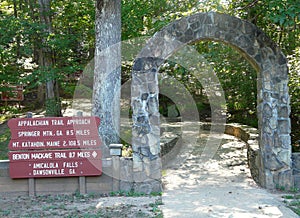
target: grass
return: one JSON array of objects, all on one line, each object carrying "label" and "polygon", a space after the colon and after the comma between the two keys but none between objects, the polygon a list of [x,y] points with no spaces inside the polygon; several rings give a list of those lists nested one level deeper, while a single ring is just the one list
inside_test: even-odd
[{"label": "grass", "polygon": [[139,193],[131,191],[119,191],[115,192],[111,192],[110,191],[109,196],[113,197],[114,196],[119,196],[134,197],[138,197],[145,196],[145,194],[143,193]]},{"label": "grass", "polygon": [[8,158],[8,150],[9,152],[8,146],[10,139],[10,131],[11,130],[7,129],[3,132],[5,133],[0,134],[0,160],[7,160]]},{"label": "grass", "polygon": [[114,196],[118,196],[131,197],[135,197],[150,196],[154,196],[152,197],[158,196],[162,196],[162,192],[152,192],[148,195],[144,193],[142,193],[131,191],[118,191],[114,192],[110,192],[109,195],[109,196],[113,197]]},{"label": "grass", "polygon": [[8,150],[9,152],[8,146],[10,139],[11,134],[9,129],[5,123],[7,121],[11,118],[12,118],[13,115],[12,114],[10,115],[1,115],[0,118],[0,160],[7,160],[8,158]]},{"label": "grass", "polygon": [[156,215],[156,217],[163,217],[163,215],[161,209],[158,207],[161,205],[163,205],[163,203],[161,199],[160,200],[156,200],[155,203],[150,204],[149,206],[152,207],[152,213],[153,211]]},{"label": "grass", "polygon": [[282,198],[284,198],[283,202],[285,203],[287,207],[288,207],[292,210],[298,215],[300,215],[300,195],[299,193],[297,194],[291,194],[282,196]]},{"label": "grass", "polygon": [[2,216],[6,216],[10,215],[11,211],[10,213],[10,210],[4,210],[0,209],[0,215]]}]

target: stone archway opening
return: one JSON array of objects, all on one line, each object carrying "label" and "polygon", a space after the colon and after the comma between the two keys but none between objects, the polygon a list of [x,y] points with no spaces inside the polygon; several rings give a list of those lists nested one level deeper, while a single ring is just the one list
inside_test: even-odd
[{"label": "stone archway opening", "polygon": [[[255,127],[257,127],[256,107],[257,103],[256,99],[257,93],[257,70],[234,48],[230,47],[230,45],[214,40],[201,40],[187,46],[189,46],[195,49],[195,55],[199,55],[205,59],[203,64],[209,64],[219,79],[226,98],[226,112],[230,114],[227,118],[227,122],[238,122]],[[206,91],[202,83],[206,82],[203,80],[198,80],[193,71],[195,63],[191,65],[190,69],[177,63],[180,57],[176,56],[177,57],[169,57],[161,67],[159,71],[159,95],[167,89],[171,88],[168,83],[172,83],[169,78],[172,77],[182,83],[191,94],[196,102],[202,103],[202,105],[198,105],[198,112],[201,114],[200,121],[205,121],[206,116],[208,121],[211,113]],[[168,116],[168,100],[164,102],[164,97],[159,99],[160,112],[163,113],[163,116]],[[178,113],[170,113],[172,117],[178,115]],[[231,116],[233,111],[236,113],[239,112],[236,116]],[[178,92],[175,86],[171,92]],[[204,113],[200,113],[203,108]],[[239,120],[244,119],[243,122]],[[243,109],[243,111],[238,110]]]},{"label": "stone archway opening", "polygon": [[259,29],[255,25],[232,16],[213,12],[196,14],[173,22],[154,35],[148,42],[135,61],[133,66],[132,77],[132,89],[131,98],[133,113],[133,137],[132,141],[133,151],[133,175],[136,187],[148,185],[153,191],[160,188],[161,167],[160,158],[158,96],[159,92],[157,74],[162,62],[184,45],[203,40],[211,40],[220,41],[231,46],[241,53],[254,67],[257,71],[257,106],[259,137],[259,152],[258,156],[259,174],[258,178],[261,186],[274,190],[277,186],[291,188],[293,184],[290,138],[290,122],[289,115],[290,111],[288,89],[288,73],[287,60],[277,45],[273,42]]}]

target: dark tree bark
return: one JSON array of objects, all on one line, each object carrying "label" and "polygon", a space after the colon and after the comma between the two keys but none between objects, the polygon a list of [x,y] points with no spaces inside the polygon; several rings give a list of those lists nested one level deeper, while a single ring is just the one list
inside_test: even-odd
[{"label": "dark tree bark", "polygon": [[[58,90],[58,84],[56,80],[56,75],[51,69],[54,64],[53,56],[53,52],[46,44],[46,39],[43,37],[42,42],[43,47],[40,49],[39,56],[39,67],[43,69],[44,71],[48,73],[47,77],[46,86],[46,116],[61,116],[61,109]],[[40,19],[41,23],[45,25],[44,33],[50,34],[54,31],[52,30],[51,11],[51,0],[38,0],[40,12]]]},{"label": "dark tree bark", "polygon": [[[20,36],[18,33],[16,36],[17,49],[16,54],[17,54],[17,58],[20,58],[21,57],[20,50]],[[13,1],[14,9],[14,16],[17,20],[18,17],[18,14],[17,1],[15,0]],[[19,9],[21,9],[20,7]]]},{"label": "dark tree bark", "polygon": [[[42,55],[41,46],[42,42],[41,39],[38,34],[34,36],[33,37],[33,59],[36,64],[40,65],[40,60],[39,56]],[[36,6],[38,5],[37,0],[28,0],[29,14],[31,18],[34,23],[38,23],[39,21],[40,14],[38,9]],[[36,105],[43,105],[45,102],[45,84],[41,84],[39,86],[38,84],[37,99]]]},{"label": "dark tree bark", "polygon": [[96,32],[95,62],[93,96],[93,107],[92,111],[93,115],[100,117],[101,121],[99,129],[99,133],[104,144],[103,155],[106,156],[108,151],[107,146],[112,143],[119,143],[120,109],[121,59],[121,48],[120,44],[121,38],[121,0],[96,0],[96,20],[95,24]]}]

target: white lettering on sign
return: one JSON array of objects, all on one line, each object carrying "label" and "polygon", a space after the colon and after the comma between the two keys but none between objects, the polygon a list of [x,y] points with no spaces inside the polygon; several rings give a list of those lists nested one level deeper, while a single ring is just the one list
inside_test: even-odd
[{"label": "white lettering on sign", "polygon": [[52,168],[56,168],[60,167],[58,165],[58,163],[55,163],[51,162],[49,163],[34,163],[33,165],[33,169],[42,169],[49,168],[47,169]]},{"label": "white lettering on sign", "polygon": [[48,130],[44,131],[43,131],[42,135],[45,136],[53,136],[53,132]]},{"label": "white lettering on sign", "polygon": [[83,140],[83,146],[96,146],[97,145],[97,141],[95,140]]},{"label": "white lettering on sign", "polygon": [[67,158],[67,156],[65,152],[55,152],[54,155],[55,153],[55,158]]},{"label": "white lettering on sign", "polygon": [[19,146],[19,142],[12,142],[12,147],[18,147]]},{"label": "white lettering on sign", "polygon": [[31,153],[31,159],[52,159],[53,157],[52,158],[52,153]]},{"label": "white lettering on sign", "polygon": [[78,158],[87,158],[91,157],[90,152],[78,152],[77,155]]},{"label": "white lettering on sign", "polygon": [[18,137],[35,137],[40,136],[40,131],[22,131],[18,132]]},{"label": "white lettering on sign", "polygon": [[52,120],[52,125],[64,125],[64,124],[63,120]]},{"label": "white lettering on sign", "polygon": [[33,174],[34,176],[39,175],[43,176],[48,175],[64,175],[65,173],[64,174],[64,169],[60,169],[46,170],[42,169],[44,170],[33,170]]},{"label": "white lettering on sign", "polygon": [[49,125],[49,121],[47,120],[21,120],[19,121],[18,122],[18,126],[22,127],[25,126],[23,127],[30,126],[47,126]]},{"label": "white lettering on sign", "polygon": [[64,141],[65,144],[63,145],[68,146],[80,146],[81,145],[80,140],[72,140],[68,141],[68,144]]},{"label": "white lettering on sign", "polygon": [[48,147],[59,147],[60,145],[60,141],[47,141],[46,144]]},{"label": "white lettering on sign", "polygon": [[57,130],[56,132],[56,136],[63,136],[63,132],[61,130]]},{"label": "white lettering on sign", "polygon": [[21,146],[25,148],[30,147],[44,147],[44,142],[40,142],[38,141],[36,142],[23,142],[22,141]]},{"label": "white lettering on sign", "polygon": [[75,152],[70,152],[69,154],[69,158],[74,158],[75,156]]},{"label": "white lettering on sign", "polygon": [[80,125],[89,125],[91,123],[90,119],[86,119],[84,118],[82,119],[71,119],[67,121],[67,125],[71,125],[75,124]]},{"label": "white lettering on sign", "polygon": [[74,130],[66,130],[66,134],[67,136],[72,135],[74,135]]},{"label": "white lettering on sign", "polygon": [[78,162],[63,162],[63,167],[66,168],[77,168],[79,166]]},{"label": "white lettering on sign", "polygon": [[12,156],[12,160],[25,160],[30,159],[30,158],[29,154],[25,153],[21,153],[19,154],[13,154]]},{"label": "white lettering on sign", "polygon": [[76,135],[79,136],[86,136],[90,135],[90,130],[76,130]]}]

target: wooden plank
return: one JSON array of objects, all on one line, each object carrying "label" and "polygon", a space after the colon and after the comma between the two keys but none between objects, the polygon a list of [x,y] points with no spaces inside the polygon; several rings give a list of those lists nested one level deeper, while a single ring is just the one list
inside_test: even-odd
[{"label": "wooden plank", "polygon": [[85,194],[87,193],[86,186],[86,177],[82,176],[80,177],[79,178],[79,190],[80,194],[84,195]]},{"label": "wooden plank", "polygon": [[36,195],[35,188],[35,179],[33,178],[29,178],[28,181],[28,192],[30,197],[32,197]]}]

